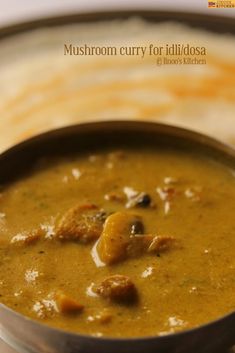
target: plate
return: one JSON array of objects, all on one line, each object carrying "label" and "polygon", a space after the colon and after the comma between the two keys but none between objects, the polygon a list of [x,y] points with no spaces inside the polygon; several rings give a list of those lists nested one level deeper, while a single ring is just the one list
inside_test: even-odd
[{"label": "plate", "polygon": [[[234,19],[202,15],[151,11],[126,11],[122,12],[82,14],[39,20],[6,28],[0,31],[0,90],[1,94],[0,109],[0,129],[1,133],[0,151],[30,136],[53,128],[84,121],[126,119],[151,120],[178,125],[214,136],[227,142],[235,144],[235,125],[234,121],[235,109],[235,35]],[[111,56],[94,55],[80,56],[64,54],[65,46],[71,44],[75,46],[85,44],[103,47],[106,45],[131,47],[139,45],[147,47],[145,58],[137,55]],[[206,47],[206,64],[198,64],[195,60],[190,64],[181,64],[182,55],[172,54],[161,65],[158,55],[149,55],[149,46],[176,45],[185,45],[184,49],[199,47]],[[188,59],[198,59],[193,55]]]}]

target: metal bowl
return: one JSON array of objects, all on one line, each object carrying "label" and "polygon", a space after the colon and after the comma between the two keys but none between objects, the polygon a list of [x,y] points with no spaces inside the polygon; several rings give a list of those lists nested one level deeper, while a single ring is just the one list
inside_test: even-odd
[{"label": "metal bowl", "polygon": [[[235,149],[209,137],[188,130],[156,123],[121,121],[111,121],[82,124],[51,131],[32,138],[13,147],[0,155],[0,184],[8,183],[15,178],[19,178],[21,174],[27,172],[37,159],[43,156],[66,154],[98,146],[117,145],[124,142],[131,144],[148,144],[189,150],[196,149],[200,153],[207,154],[210,158],[218,160],[225,165],[235,168]],[[208,324],[189,330],[160,337],[149,337],[129,339],[96,338],[89,336],[67,332],[49,327],[27,318],[0,304],[0,323],[2,331],[2,338],[19,352],[28,353],[113,353],[141,353],[145,352],[152,353],[207,353],[219,352],[235,344],[235,312]]]}]

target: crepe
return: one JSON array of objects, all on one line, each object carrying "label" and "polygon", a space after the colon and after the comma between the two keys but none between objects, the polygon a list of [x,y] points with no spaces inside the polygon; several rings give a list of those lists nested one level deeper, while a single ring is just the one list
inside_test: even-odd
[{"label": "crepe", "polygon": [[[51,28],[44,28],[7,38],[0,42],[0,134],[0,151],[28,137],[50,129],[76,123],[99,120],[122,119],[160,121],[193,129],[216,137],[229,143],[235,143],[235,37],[228,34],[216,34],[172,22],[153,24],[137,18],[130,18],[129,20],[69,25]],[[152,43],[157,46],[175,43],[181,43],[205,47],[207,52],[206,59],[207,63],[203,65],[169,65],[157,66],[156,57],[147,55],[143,59],[139,56],[64,55],[64,44],[78,46],[86,45],[105,46],[147,46]]]}]

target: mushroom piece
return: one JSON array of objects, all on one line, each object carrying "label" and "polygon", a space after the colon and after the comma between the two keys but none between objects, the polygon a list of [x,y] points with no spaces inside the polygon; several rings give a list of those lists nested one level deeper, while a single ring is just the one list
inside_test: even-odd
[{"label": "mushroom piece", "polygon": [[174,237],[168,236],[155,236],[152,240],[148,248],[148,252],[149,252],[161,253],[167,251],[172,247],[176,240]]},{"label": "mushroom piece", "polygon": [[127,208],[139,207],[141,208],[154,207],[154,204],[151,199],[150,195],[145,192],[140,192],[136,190],[135,190],[131,187],[126,186],[126,187],[123,188],[123,191],[127,198],[126,207]]},{"label": "mushroom piece", "polygon": [[135,257],[146,252],[153,253],[162,253],[172,248],[176,240],[174,237],[168,236],[157,236],[150,234],[144,234],[144,226],[140,217],[126,211],[122,211],[111,214],[104,223],[103,231],[94,248],[99,259],[103,265],[109,265],[120,261],[130,257]]},{"label": "mushroom piece", "polygon": [[78,205],[69,209],[60,220],[56,230],[55,237],[59,239],[64,241],[69,240],[80,241],[84,243],[97,239],[101,235],[103,228],[103,224],[106,216],[105,212],[101,210],[96,206],[92,204],[87,204],[83,205]]},{"label": "mushroom piece", "polygon": [[11,241],[9,242],[12,244],[23,246],[26,245],[30,245],[36,243],[44,234],[43,230],[40,228],[30,231],[26,231],[21,233],[19,233],[12,237]]},{"label": "mushroom piece", "polygon": [[103,298],[107,298],[111,300],[123,302],[133,302],[136,300],[137,296],[137,291],[135,286],[129,277],[122,275],[113,275],[104,279],[95,289],[96,293],[103,297]]},{"label": "mushroom piece", "polygon": [[82,311],[84,307],[81,303],[67,295],[62,292],[57,292],[55,295],[55,299],[58,310],[60,313],[65,314],[81,312]]},{"label": "mushroom piece", "polygon": [[132,254],[135,255],[135,249],[139,251],[140,247],[131,247],[136,243],[142,242],[142,237],[138,237],[138,234],[135,234],[136,231],[143,232],[143,225],[139,216],[124,211],[122,212],[117,212],[110,215],[105,221],[103,231],[97,243],[96,248],[98,255],[101,261],[106,264],[111,264],[119,261],[127,257],[130,249]]},{"label": "mushroom piece", "polygon": [[142,193],[138,193],[136,196],[129,199],[126,205],[127,208],[136,207],[146,208],[150,206],[152,203],[152,201],[150,195],[144,192],[140,192]]}]

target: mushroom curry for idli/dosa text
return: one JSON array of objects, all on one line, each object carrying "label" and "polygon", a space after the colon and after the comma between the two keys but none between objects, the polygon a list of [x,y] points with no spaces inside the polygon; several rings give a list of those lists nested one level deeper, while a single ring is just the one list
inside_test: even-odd
[{"label": "mushroom curry for idli/dosa text", "polygon": [[121,149],[103,149],[83,152],[68,156],[42,158],[23,176],[1,187],[0,204],[0,301],[14,310],[48,325],[70,331],[96,336],[133,337],[163,335],[198,326],[235,310],[235,216],[235,182],[234,171],[223,163],[193,150],[150,147],[121,146]]}]

